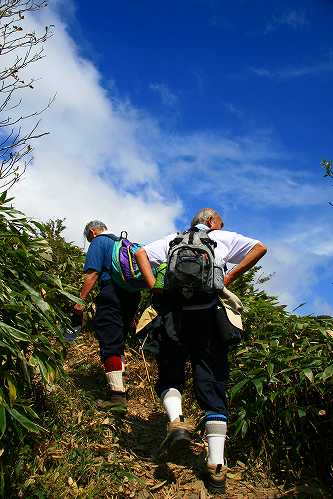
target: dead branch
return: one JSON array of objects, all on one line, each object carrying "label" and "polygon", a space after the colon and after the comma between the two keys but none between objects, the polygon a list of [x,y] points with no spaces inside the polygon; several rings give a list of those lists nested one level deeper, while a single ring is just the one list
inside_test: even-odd
[{"label": "dead branch", "polygon": [[[40,120],[34,120],[53,104],[55,97],[50,98],[47,104],[42,109],[29,113],[19,112],[25,98],[21,96],[23,90],[34,89],[35,78],[26,79],[23,75],[25,69],[44,57],[44,44],[53,33],[53,26],[46,26],[40,34],[25,28],[25,16],[46,7],[48,3],[44,0],[0,0],[0,58],[0,86],[0,189],[9,189],[21,178],[32,159],[32,149],[31,142],[48,134],[48,132],[38,132]],[[32,121],[31,127],[21,127],[22,123]]]}]

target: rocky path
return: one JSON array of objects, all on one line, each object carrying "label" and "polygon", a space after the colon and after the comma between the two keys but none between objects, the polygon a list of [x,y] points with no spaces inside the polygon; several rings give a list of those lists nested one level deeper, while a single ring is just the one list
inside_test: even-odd
[{"label": "rocky path", "polygon": [[[206,498],[211,497],[206,490],[202,478],[202,470],[206,453],[206,444],[203,436],[198,430],[193,436],[191,448],[183,456],[176,456],[168,455],[166,459],[160,459],[156,452],[165,435],[167,420],[161,406],[150,391],[142,358],[139,354],[129,352],[129,367],[131,386],[128,415],[125,420],[124,445],[135,452],[138,456],[139,460],[134,466],[137,475],[143,477],[149,489],[155,497],[168,498]],[[246,479],[247,470],[243,463],[238,462],[236,466],[229,469],[225,497],[231,498],[275,498],[281,495],[274,485],[258,470],[257,478],[254,482]],[[148,362],[148,371],[153,372],[153,366]]]},{"label": "rocky path", "polygon": [[[131,476],[125,475],[111,492],[109,497],[135,497],[141,499],[150,497],[176,499],[184,498],[191,499],[212,497],[206,490],[202,480],[201,472],[205,456],[205,441],[200,432],[195,432],[191,448],[181,456],[168,456],[166,460],[161,460],[157,453],[160,444],[165,436],[167,420],[158,401],[153,394],[152,389],[154,374],[153,361],[147,361],[147,365],[150,383],[147,378],[147,372],[142,356],[135,350],[129,349],[127,353],[127,365],[129,393],[129,404],[127,416],[121,417],[114,417],[98,409],[98,399],[105,399],[105,384],[97,355],[97,345],[91,341],[80,341],[72,345],[68,354],[66,366],[69,375],[77,378],[77,368],[82,358],[89,359],[90,367],[86,376],[80,374],[80,388],[89,392],[96,401],[96,409],[93,417],[106,428],[102,445],[95,443],[101,447],[101,452],[109,447],[113,450],[124,467],[131,470]],[[247,469],[243,463],[237,462],[235,466],[231,467],[227,479],[225,497],[231,499],[241,499],[272,498],[283,497],[281,493],[259,468]],[[115,458],[105,457],[110,460]]]}]

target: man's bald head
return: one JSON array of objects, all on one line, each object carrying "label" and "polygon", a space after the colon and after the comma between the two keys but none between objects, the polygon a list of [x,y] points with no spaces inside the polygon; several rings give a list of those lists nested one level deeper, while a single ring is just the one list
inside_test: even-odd
[{"label": "man's bald head", "polygon": [[217,211],[212,208],[203,208],[194,216],[191,222],[191,227],[194,227],[199,224],[203,224],[208,226],[214,229],[220,229],[224,226],[223,221],[220,215]]}]

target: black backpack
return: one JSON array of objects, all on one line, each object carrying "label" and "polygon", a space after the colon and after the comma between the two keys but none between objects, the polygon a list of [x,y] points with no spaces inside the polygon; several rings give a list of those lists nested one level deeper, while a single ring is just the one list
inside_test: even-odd
[{"label": "black backpack", "polygon": [[187,231],[177,234],[176,238],[170,242],[167,263],[167,269],[165,281],[165,289],[172,291],[180,291],[183,297],[189,299],[198,294],[207,293],[211,293],[219,289],[223,289],[223,270],[219,267],[215,265],[215,259],[214,250],[218,243],[209,238],[208,234],[211,230],[202,230],[195,227]]}]

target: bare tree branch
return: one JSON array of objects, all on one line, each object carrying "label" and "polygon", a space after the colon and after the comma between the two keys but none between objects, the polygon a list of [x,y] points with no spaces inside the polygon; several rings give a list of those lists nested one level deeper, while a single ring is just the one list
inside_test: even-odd
[{"label": "bare tree branch", "polygon": [[[0,0],[0,58],[0,105],[0,190],[9,189],[21,178],[32,159],[32,147],[31,142],[49,133],[47,132],[38,132],[40,121],[34,119],[50,107],[56,96],[51,97],[49,102],[41,109],[31,113],[19,112],[23,104],[22,91],[32,89],[36,80],[32,78],[27,79],[23,76],[26,68],[44,57],[44,49],[43,45],[53,33],[53,26],[48,26],[40,33],[27,30],[25,26],[25,15],[39,10],[47,6],[47,2],[43,0]],[[29,123],[29,119],[34,121],[30,128],[21,126],[22,122]]]}]

